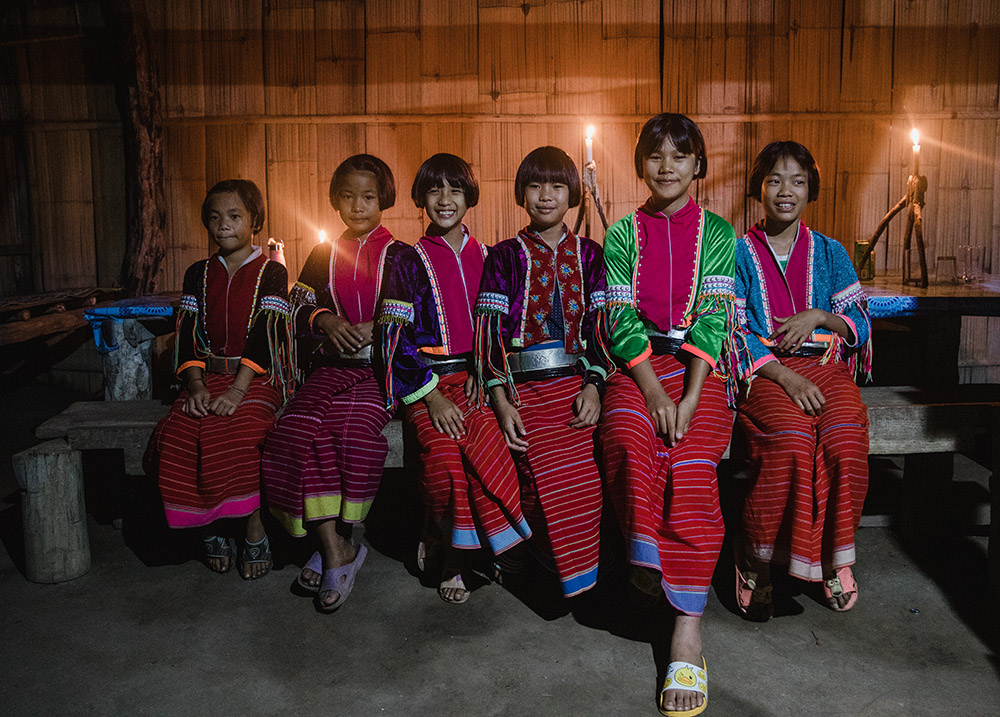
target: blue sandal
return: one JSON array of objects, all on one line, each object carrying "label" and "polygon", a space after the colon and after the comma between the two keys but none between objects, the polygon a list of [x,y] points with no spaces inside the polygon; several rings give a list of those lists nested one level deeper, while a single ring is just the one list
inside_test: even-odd
[{"label": "blue sandal", "polygon": [[[223,574],[231,570],[236,560],[237,553],[235,539],[218,536],[210,536],[203,539],[204,554],[206,565],[214,572]],[[225,558],[229,559],[224,569],[216,570],[211,566],[209,560],[214,559],[224,559]]]},{"label": "blue sandal", "polygon": [[262,577],[268,573],[273,565],[272,555],[268,538],[266,534],[261,540],[255,543],[248,540],[244,539],[237,561],[241,577],[246,580],[257,579],[251,576],[246,576],[243,569],[250,564],[263,564],[267,567],[257,578]]}]

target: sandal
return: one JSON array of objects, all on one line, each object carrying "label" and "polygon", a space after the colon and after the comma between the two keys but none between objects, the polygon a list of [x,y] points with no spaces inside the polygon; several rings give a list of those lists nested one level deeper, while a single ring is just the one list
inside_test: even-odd
[{"label": "sandal", "polygon": [[748,578],[741,570],[737,562],[735,566],[736,574],[736,590],[737,604],[743,616],[752,621],[759,622],[765,622],[773,616],[774,609],[771,583],[761,585],[755,578]]},{"label": "sandal", "polygon": [[[320,552],[316,551],[302,568],[303,570],[307,569],[321,576],[323,572],[322,565],[322,557]],[[309,593],[314,594],[319,591],[320,586],[311,584],[303,579],[301,569],[296,578],[296,583],[304,590]]]},{"label": "sandal", "polygon": [[[214,572],[221,574],[228,572],[234,565],[237,553],[235,540],[221,536],[210,536],[203,539],[204,557],[206,561],[206,565]],[[213,568],[209,561],[212,559],[222,559],[227,557],[228,561],[225,568],[220,570]]]},{"label": "sandal", "polygon": [[[451,604],[462,604],[468,601],[471,595],[471,592],[465,585],[461,574],[457,574],[451,578],[442,582],[438,588],[438,596],[445,602]],[[447,597],[443,591],[454,590],[458,593],[456,597]]]},{"label": "sandal", "polygon": [[[237,562],[240,574],[243,579],[248,580],[256,579],[262,577],[268,573],[273,565],[272,553],[270,547],[268,537],[265,535],[259,542],[252,542],[244,538],[243,545],[241,546]],[[245,574],[245,568],[251,564],[262,564],[266,567],[263,572],[255,578]]]},{"label": "sandal", "polygon": [[[833,578],[823,581],[823,591],[830,608],[837,612],[846,612],[852,609],[858,598],[858,587],[854,578],[853,573],[849,565],[836,570]],[[845,595],[849,596],[845,605],[840,606],[837,599]]]},{"label": "sandal", "polygon": [[[703,657],[701,667],[684,661],[676,661],[669,664],[665,680],[659,696],[658,706],[660,713],[669,717],[692,717],[701,713],[706,709],[708,701],[707,686],[707,668]],[[664,708],[664,693],[669,690],[697,692],[702,694],[704,698],[701,705],[690,710],[668,710]]]},{"label": "sandal", "polygon": [[633,589],[631,596],[640,607],[651,608],[657,606],[663,596],[660,573],[648,567],[631,564],[629,574],[629,584]]},{"label": "sandal", "polygon": [[[338,609],[346,600],[353,588],[357,572],[363,564],[368,551],[364,545],[359,545],[355,558],[352,562],[342,566],[323,571],[321,584],[317,593],[315,601],[317,608],[322,612],[329,613]],[[322,594],[336,591],[338,597],[333,603],[325,604],[321,601]]]}]

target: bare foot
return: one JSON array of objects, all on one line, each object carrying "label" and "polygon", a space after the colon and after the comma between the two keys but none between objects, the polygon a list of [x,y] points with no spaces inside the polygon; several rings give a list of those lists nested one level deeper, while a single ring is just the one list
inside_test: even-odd
[{"label": "bare foot", "polygon": [[[671,662],[684,661],[700,667],[702,663],[702,647],[700,629],[701,618],[684,615],[678,615],[675,619],[675,625],[671,643],[670,658]],[[661,711],[686,711],[695,709],[703,704],[705,698],[701,693],[686,690],[666,689],[661,692],[660,703]]]},{"label": "bare foot", "polygon": [[828,575],[824,576],[824,594],[830,608],[839,612],[845,612],[851,609],[857,601],[858,589],[851,567],[847,566],[839,569]]}]

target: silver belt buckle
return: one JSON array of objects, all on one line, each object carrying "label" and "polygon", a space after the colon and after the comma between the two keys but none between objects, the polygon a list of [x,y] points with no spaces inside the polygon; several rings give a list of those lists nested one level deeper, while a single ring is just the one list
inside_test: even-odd
[{"label": "silver belt buckle", "polygon": [[512,373],[524,373],[547,370],[575,365],[581,354],[567,354],[562,346],[556,348],[532,350],[522,350],[511,353],[509,357],[509,363]]},{"label": "silver belt buckle", "polygon": [[371,354],[372,344],[370,344],[354,353],[348,353],[338,352],[338,357],[343,360],[371,360]]}]

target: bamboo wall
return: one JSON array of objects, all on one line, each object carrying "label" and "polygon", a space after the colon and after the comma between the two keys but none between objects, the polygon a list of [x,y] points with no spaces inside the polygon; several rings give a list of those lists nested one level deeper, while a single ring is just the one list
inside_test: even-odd
[{"label": "bamboo wall", "polygon": [[[989,0],[845,0],[837,3],[779,0],[746,3],[723,0],[246,0],[146,0],[163,84],[168,253],[159,286],[177,290],[185,267],[209,251],[197,209],[208,185],[232,175],[253,179],[265,190],[269,213],[265,234],[284,240],[289,271],[296,274],[323,227],[332,235],[342,227],[326,200],[329,178],[340,159],[362,150],[382,156],[396,172],[400,199],[383,217],[394,234],[413,242],[422,232],[421,214],[407,198],[419,162],[436,151],[450,151],[469,159],[482,183],[481,203],[467,217],[473,232],[489,244],[512,234],[524,220],[512,197],[512,179],[522,155],[540,144],[556,144],[582,160],[584,126],[596,125],[594,152],[607,216],[613,220],[635,207],[645,196],[631,166],[632,143],[644,119],[660,110],[683,111],[701,124],[708,145],[709,173],[696,189],[699,201],[743,230],[758,214],[745,198],[745,174],[756,151],[771,139],[794,138],[810,146],[821,167],[824,187],[805,217],[810,225],[847,243],[869,236],[887,209],[903,195],[911,157],[909,133],[914,124],[922,133],[922,171],[929,179],[925,225],[932,276],[935,258],[971,241],[987,246],[988,270],[1000,262],[1000,6]],[[5,11],[1,147],[5,201],[0,207],[0,294],[16,293],[30,274],[35,290],[110,283],[118,272],[124,227],[120,132],[99,3],[34,0]],[[967,366],[1000,364],[1000,321],[968,318],[962,348]],[[877,254],[878,269],[899,271],[904,220],[897,219]]]}]

